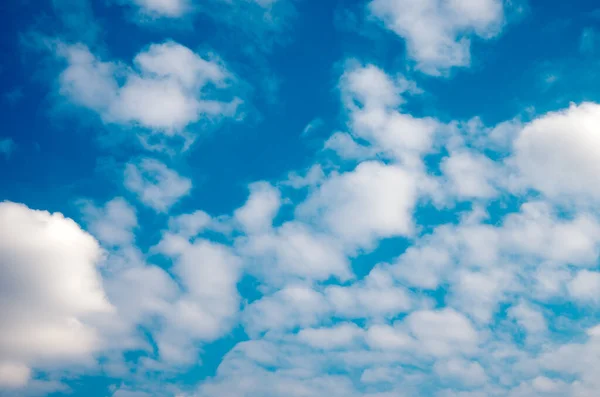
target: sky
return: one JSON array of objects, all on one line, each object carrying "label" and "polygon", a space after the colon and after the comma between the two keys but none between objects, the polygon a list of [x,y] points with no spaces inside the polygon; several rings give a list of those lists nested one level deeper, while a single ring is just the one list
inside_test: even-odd
[{"label": "sky", "polygon": [[593,0],[7,0],[0,5],[0,113],[0,396],[169,397],[596,397],[600,386],[600,79],[600,6]]}]

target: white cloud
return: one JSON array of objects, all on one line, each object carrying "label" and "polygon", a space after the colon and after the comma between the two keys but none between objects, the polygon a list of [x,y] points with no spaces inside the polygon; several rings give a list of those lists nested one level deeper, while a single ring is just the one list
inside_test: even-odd
[{"label": "white cloud", "polygon": [[189,214],[183,214],[169,219],[169,229],[174,233],[188,238],[194,236],[211,227],[214,223],[212,217],[201,209]]},{"label": "white cloud", "polygon": [[325,294],[335,313],[335,315],[344,318],[389,318],[408,311],[413,308],[414,304],[410,295],[406,289],[400,285],[396,285],[391,275],[383,268],[375,267],[364,280],[355,283],[349,286],[328,286],[325,290]]},{"label": "white cloud", "polygon": [[31,375],[31,368],[23,364],[18,364],[9,362],[7,363],[0,362],[0,388],[4,388],[8,389],[19,388],[27,384],[30,379]]},{"label": "white cloud", "polygon": [[294,221],[285,223],[270,233],[251,235],[247,238],[238,241],[238,248],[255,266],[250,268],[276,285],[287,280],[290,276],[318,280],[325,280],[332,276],[347,280],[350,276],[348,260],[344,254],[342,245],[335,239],[324,233],[316,232],[302,223]]},{"label": "white cloud", "polygon": [[321,165],[316,163],[315,165],[311,166],[304,176],[300,175],[295,172],[289,172],[287,180],[282,183],[285,185],[290,186],[295,189],[298,189],[306,187],[313,187],[321,183],[325,178],[325,174]]},{"label": "white cloud", "polygon": [[437,357],[442,357],[451,356],[458,353],[465,354],[473,353],[480,342],[480,338],[477,331],[473,326],[469,319],[460,313],[450,308],[447,308],[435,311],[427,310],[416,311],[409,314],[405,320],[409,330],[419,343],[418,348],[427,353]]},{"label": "white cloud", "polygon": [[[228,334],[239,323],[250,339],[237,344],[224,358],[214,376],[203,381],[197,396],[232,396],[243,395],[315,397],[320,396],[378,397],[431,395],[444,396],[526,396],[546,393],[583,396],[599,384],[593,378],[600,362],[598,328],[588,330],[588,341],[561,345],[545,337],[554,332],[575,332],[584,324],[555,316],[543,305],[548,298],[570,299],[580,306],[598,302],[600,279],[595,269],[600,251],[600,226],[592,209],[554,206],[568,188],[549,189],[526,161],[546,161],[543,154],[523,162],[523,158],[543,135],[529,124],[517,134],[516,153],[507,163],[495,163],[483,155],[485,149],[506,150],[518,126],[512,124],[488,130],[474,118],[465,125],[412,116],[401,109],[408,95],[418,93],[418,87],[401,77],[392,77],[373,66],[348,68],[339,85],[348,115],[348,133],[335,133],[325,145],[350,162],[327,164],[327,175],[318,162],[303,176],[291,173],[285,182],[255,182],[243,207],[218,218],[200,210],[171,218],[159,244],[146,254],[135,246],[136,212],[122,199],[115,199],[100,207],[89,204],[83,209],[90,230],[107,249],[103,258],[93,237],[98,256],[81,263],[105,264],[102,283],[95,290],[110,310],[104,291],[116,310],[117,321],[103,321],[101,332],[95,331],[95,311],[86,307],[81,314],[67,304],[82,304],[74,292],[58,316],[76,318],[88,339],[75,343],[77,359],[89,357],[101,347],[146,350],[156,358],[139,361],[140,370],[167,371],[197,362],[201,347]],[[171,133],[192,122],[186,89],[200,96],[206,86],[217,88],[229,78],[219,63],[205,60],[181,46],[155,45],[135,57],[133,70],[81,54],[76,67],[65,71],[67,86],[84,106],[110,111],[114,100],[136,105],[119,109],[130,116],[117,116],[124,124],[144,125]],[[163,213],[191,190],[191,182],[157,160],[143,159],[127,164],[125,184],[145,204]],[[418,202],[432,188],[424,156],[444,150],[436,142],[441,131],[449,156],[441,160],[438,186],[447,197],[482,200],[447,225],[436,225],[431,234],[420,236],[414,217]],[[521,181],[544,194],[537,201],[530,201],[493,223],[483,201],[504,194],[506,174],[519,170]],[[455,44],[475,29],[488,30],[491,17],[478,28],[475,22],[487,9],[485,4],[458,0],[434,4],[432,11],[460,10],[469,28],[441,28]],[[41,360],[42,349],[0,360],[0,385],[22,385]],[[154,89],[184,94],[175,109],[137,101],[138,89],[153,97]],[[237,288],[244,273],[258,278],[260,298],[246,303]],[[412,246],[394,260],[389,256],[403,247],[378,246],[380,239],[410,237]],[[352,260],[363,254],[373,268],[366,277],[353,277]],[[546,370],[573,375],[574,383],[547,378]],[[528,333],[524,345],[514,343],[515,323]],[[138,325],[150,332],[157,351],[138,336]],[[80,243],[65,248],[50,247],[65,256],[84,248]],[[577,192],[577,200],[595,198],[593,186]],[[157,255],[171,265],[167,270],[147,263]],[[34,281],[78,276],[60,271]],[[13,257],[32,255],[39,238]],[[507,308],[507,318],[493,318],[501,303]],[[89,79],[91,90],[76,91],[80,80]],[[217,242],[208,240],[209,232],[222,233]],[[32,312],[44,321],[47,312],[37,309]],[[59,355],[54,350],[46,355],[54,360]],[[163,123],[169,116],[181,121]],[[49,255],[39,256],[42,265]]]},{"label": "white cloud", "polygon": [[453,306],[471,315],[476,321],[486,323],[490,321],[495,313],[498,304],[503,300],[505,291],[513,284],[513,279],[512,270],[508,267],[504,269],[495,269],[485,272],[460,271],[452,290],[451,302]]},{"label": "white cloud", "polygon": [[123,246],[132,243],[134,238],[132,230],[138,226],[135,210],[122,198],[118,197],[106,203],[104,208],[97,208],[92,203],[86,202],[83,209],[84,215],[89,225],[89,231],[102,243],[109,246]]},{"label": "white cloud", "polygon": [[113,273],[105,279],[105,287],[110,300],[117,308],[124,334],[135,334],[135,326],[142,324],[149,324],[155,318],[165,317],[168,312],[172,310],[174,303],[181,293],[175,281],[162,268],[129,261],[127,265],[116,269]]},{"label": "white cloud", "polygon": [[[402,77],[393,79],[380,69],[372,65],[363,66],[357,65],[350,65],[340,80],[340,86],[344,102],[350,113],[350,118],[349,122],[354,136],[370,143],[376,152],[393,159],[412,169],[418,169],[422,167],[422,156],[432,149],[434,133],[441,128],[441,124],[432,118],[416,118],[409,114],[401,112],[395,109],[406,101],[402,96],[418,92],[414,85]],[[338,135],[338,141],[333,147],[344,152],[359,154],[365,151],[342,135]]]},{"label": "white cloud", "polygon": [[434,365],[434,370],[442,379],[449,380],[458,380],[463,385],[469,387],[474,387],[482,385],[487,381],[487,377],[485,371],[479,363],[465,360],[463,359],[451,359],[446,361],[439,361]]},{"label": "white cloud", "polygon": [[[432,289],[449,281],[455,284],[454,294],[458,301],[463,301],[466,308],[478,311],[480,320],[487,317],[498,299],[502,298],[506,289],[518,287],[514,282],[523,277],[535,284],[542,294],[554,293],[560,290],[562,277],[558,268],[567,265],[582,267],[594,266],[600,253],[600,226],[591,214],[581,213],[566,218],[561,216],[548,203],[533,201],[522,205],[520,211],[506,215],[501,224],[493,226],[482,222],[483,218],[474,211],[470,216],[477,215],[472,219],[466,218],[458,225],[438,225],[431,234],[422,236],[396,260],[391,271],[397,278],[418,287]],[[522,266],[518,269],[511,265],[516,261]],[[515,272],[520,273],[514,281]]]},{"label": "white cloud", "polygon": [[309,286],[299,284],[297,285],[290,285],[272,295],[264,297],[245,308],[243,315],[243,320],[246,330],[252,335],[259,334],[263,332],[270,331],[274,332],[293,329],[298,326],[303,327],[309,327],[318,323],[320,318],[330,310],[326,301],[322,294],[314,290]]},{"label": "white cloud", "polygon": [[547,322],[543,314],[530,305],[524,302],[520,302],[508,310],[508,314],[516,320],[518,324],[526,330],[530,334],[534,334],[547,331]]},{"label": "white cloud", "polygon": [[600,225],[593,215],[583,212],[579,213],[569,218],[562,217],[546,202],[534,202],[522,204],[520,213],[508,215],[504,221],[504,226],[502,230],[504,243],[507,251],[513,250],[522,254],[537,257],[555,264],[570,264],[578,266],[593,266],[596,262],[597,258],[600,253]]},{"label": "white cloud", "polygon": [[90,315],[111,313],[113,308],[106,298],[96,266],[102,256],[102,252],[96,240],[84,231],[73,221],[59,214],[32,210],[21,204],[5,202],[0,204],[0,315],[0,353],[2,360],[0,367],[0,379],[4,386],[22,386],[28,381],[30,368],[46,367],[69,362],[84,362],[103,346],[102,336],[88,319]]},{"label": "white cloud", "polygon": [[348,106],[354,99],[366,107],[375,108],[393,108],[399,106],[406,101],[400,96],[411,89],[409,82],[401,78],[393,79],[380,69],[373,65],[361,66],[353,63],[342,76],[340,83],[344,100]]},{"label": "white cloud", "polygon": [[348,159],[361,160],[373,157],[376,155],[376,150],[359,144],[354,140],[350,134],[339,132],[337,132],[327,139],[324,145],[324,149],[332,150],[337,153],[337,155],[344,159]]},{"label": "white cloud", "polygon": [[514,147],[514,162],[527,184],[552,199],[571,200],[581,203],[588,203],[600,197],[600,186],[595,182],[600,170],[600,135],[597,130],[600,123],[600,105],[592,103],[584,103],[580,105],[572,105],[567,109],[546,114],[526,125],[515,140]]},{"label": "white cloud", "polygon": [[492,198],[498,194],[497,186],[500,176],[500,167],[490,159],[482,155],[467,151],[460,151],[452,153],[441,162],[440,167],[444,175],[448,180],[447,188],[451,191],[452,195],[462,199]]},{"label": "white cloud", "polygon": [[183,286],[183,293],[164,314],[165,326],[156,337],[161,358],[167,362],[190,363],[196,358],[194,341],[213,341],[229,330],[238,311],[240,302],[237,286],[241,269],[240,259],[232,253],[228,247],[202,239],[196,239],[192,244],[185,237],[167,233],[156,248],[157,251],[172,258],[174,265],[173,270]]},{"label": "white cloud", "polygon": [[345,323],[329,328],[310,328],[301,330],[297,335],[298,340],[315,348],[326,350],[333,349],[348,348],[354,343],[356,339],[362,335],[362,329],[352,323]]},{"label": "white cloud", "polygon": [[448,1],[432,0],[372,0],[368,6],[371,14],[382,21],[386,27],[405,39],[408,57],[416,61],[418,69],[427,74],[438,75],[447,72],[451,67],[466,66],[470,65],[470,38],[476,36],[482,39],[489,39],[497,35],[501,30],[504,20],[503,0],[452,0]]},{"label": "white cloud", "polygon": [[594,303],[600,301],[600,273],[586,270],[580,270],[568,284],[567,287],[570,294],[574,299]]},{"label": "white cloud", "polygon": [[175,18],[183,16],[190,8],[189,0],[128,0],[133,4],[140,8],[143,13],[153,17],[162,17]]},{"label": "white cloud", "polygon": [[281,206],[281,201],[280,192],[271,185],[265,182],[258,182],[250,185],[250,195],[244,206],[236,210],[234,214],[235,219],[239,222],[244,230],[248,233],[258,233],[268,231],[272,228],[272,223]]},{"label": "white cloud", "polygon": [[185,127],[202,119],[234,115],[240,99],[234,98],[227,102],[210,99],[211,91],[225,89],[231,76],[224,66],[216,60],[206,60],[186,47],[171,41],[158,44],[153,44],[133,58],[135,68],[130,68],[117,62],[104,62],[93,54],[83,45],[59,45],[58,54],[66,59],[68,66],[59,77],[60,93],[79,105],[96,111],[106,123],[115,123],[130,126],[137,126],[171,136],[182,131]]},{"label": "white cloud", "polygon": [[369,346],[374,349],[389,350],[406,350],[412,346],[414,341],[408,334],[408,333],[398,327],[394,327],[387,325],[373,325],[366,331],[366,340]]},{"label": "white cloud", "polygon": [[355,170],[343,174],[333,175],[328,179],[302,203],[296,209],[297,216],[315,224],[352,246],[370,247],[379,238],[410,235],[413,231],[412,213],[417,197],[415,182],[411,174],[399,167],[378,162],[363,162],[357,166]]},{"label": "white cloud", "polygon": [[127,163],[124,174],[125,179],[124,183],[126,188],[137,195],[141,202],[159,212],[167,212],[169,208],[189,193],[192,187],[191,181],[187,178],[181,176],[176,172],[157,160],[148,158],[144,158],[137,163]]}]

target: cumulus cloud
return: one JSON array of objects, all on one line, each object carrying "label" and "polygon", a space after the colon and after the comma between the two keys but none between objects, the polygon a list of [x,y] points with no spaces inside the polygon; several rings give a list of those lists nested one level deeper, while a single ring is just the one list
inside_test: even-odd
[{"label": "cumulus cloud", "polygon": [[111,313],[114,309],[106,298],[97,266],[103,255],[98,242],[71,220],[58,213],[33,210],[21,204],[4,202],[0,204],[0,271],[2,275],[0,283],[0,313],[3,321],[0,327],[0,387],[22,387],[29,379],[31,368],[51,367],[61,363],[86,362],[102,347],[102,336],[89,320],[91,315]]},{"label": "cumulus cloud", "polygon": [[183,285],[183,292],[165,314],[165,327],[155,335],[161,358],[167,362],[183,364],[191,364],[195,358],[196,348],[194,342],[206,342],[214,340],[221,336],[233,326],[233,321],[239,309],[240,300],[237,288],[241,267],[240,259],[225,246],[202,239],[197,239],[192,243],[184,236],[167,233],[156,248],[157,251],[171,258],[174,264],[174,271]]},{"label": "cumulus cloud", "polygon": [[498,195],[497,185],[502,183],[502,170],[498,165],[488,158],[480,154],[467,151],[456,151],[444,159],[440,165],[443,175],[448,179],[448,183],[445,187],[451,191],[453,196],[462,199],[475,199],[479,198],[488,199]]},{"label": "cumulus cloud", "polygon": [[328,286],[324,292],[334,312],[336,317],[356,319],[365,318],[391,318],[401,313],[407,312],[415,306],[412,297],[406,289],[396,283],[392,275],[385,269],[375,267],[366,278],[349,286]]},{"label": "cumulus cloud", "polygon": [[572,105],[567,109],[546,114],[536,119],[524,127],[514,142],[514,163],[522,175],[525,184],[549,197],[550,199],[574,201],[581,204],[597,199],[600,195],[600,189],[594,181],[600,170],[600,157],[598,151],[600,144],[600,135],[597,127],[600,122],[600,105],[592,103],[584,103],[580,105]]},{"label": "cumulus cloud", "polygon": [[92,202],[85,202],[83,206],[83,212],[86,219],[89,224],[89,231],[101,242],[109,246],[122,246],[133,242],[133,229],[138,226],[137,217],[134,209],[124,198],[118,197],[106,203],[104,208],[97,208]]},{"label": "cumulus cloud", "polygon": [[[223,358],[213,376],[206,377],[191,395],[298,397],[478,396],[593,395],[598,388],[600,331],[593,316],[581,318],[579,309],[597,306],[600,293],[600,226],[595,205],[595,105],[585,104],[545,115],[523,125],[514,119],[488,128],[478,119],[448,123],[408,112],[408,100],[422,91],[403,76],[390,74],[375,66],[350,61],[338,84],[346,123],[343,132],[335,132],[324,145],[339,156],[326,152],[312,166],[288,173],[285,180],[251,182],[245,203],[221,216],[198,209],[178,215],[169,211],[191,190],[192,182],[156,159],[132,159],[125,167],[124,185],[143,204],[168,217],[157,244],[145,251],[135,243],[146,222],[123,197],[99,206],[86,200],[81,207],[90,235],[66,218],[11,203],[0,204],[0,297],[0,314],[9,321],[0,326],[0,387],[19,388],[39,369],[89,359],[103,350],[105,367],[120,375],[129,372],[122,353],[141,352],[134,381],[145,382],[144,371],[167,373],[199,363],[203,348],[241,326],[246,335]],[[82,46],[62,47],[69,63],[60,80],[63,93],[81,105],[98,112],[104,121],[174,135],[203,118],[226,114],[231,102],[218,99],[231,77],[220,61],[201,57],[182,46],[169,42],[150,46],[135,57],[131,67],[99,59]],[[469,38],[490,38],[499,33],[504,17],[503,2],[372,0],[369,10],[407,40],[408,51],[422,71],[433,74],[469,64]],[[165,16],[180,17],[176,2],[135,2]],[[124,384],[114,395],[156,395]],[[246,274],[256,282],[256,296],[244,296]],[[246,2],[267,11],[274,6],[273,1]],[[578,309],[554,314],[555,304]],[[452,204],[472,204],[460,213]],[[95,268],[102,264],[102,279]]]},{"label": "cumulus cloud", "polygon": [[223,101],[211,96],[218,90],[225,89],[232,76],[219,61],[203,58],[186,47],[171,41],[158,44],[153,44],[139,53],[133,60],[133,67],[128,67],[118,62],[101,60],[84,45],[58,45],[58,54],[66,60],[67,66],[59,78],[59,92],[78,105],[92,110],[98,113],[104,122],[142,128],[171,136],[181,131],[190,124],[205,119],[234,115],[240,100],[232,97],[229,101]]},{"label": "cumulus cloud", "polygon": [[326,350],[340,348],[347,348],[362,334],[362,330],[354,324],[350,323],[345,323],[329,328],[309,328],[301,330],[297,336],[300,341],[313,347]]},{"label": "cumulus cloud", "polygon": [[[355,137],[370,143],[374,152],[395,160],[411,168],[417,168],[421,167],[422,156],[432,150],[434,134],[443,125],[432,118],[418,118],[404,112],[399,107],[406,102],[405,96],[419,92],[418,88],[401,76],[393,78],[380,69],[373,65],[364,65],[350,63],[340,81],[340,87],[343,101],[349,112],[349,122],[352,133]],[[337,135],[334,141],[329,141],[328,145],[353,157],[366,152],[343,135]]]},{"label": "cumulus cloud", "polygon": [[427,353],[439,357],[450,356],[457,353],[468,354],[473,353],[480,342],[480,337],[477,331],[469,320],[462,314],[450,308],[446,308],[438,311],[425,310],[412,312],[405,320],[410,331],[419,342],[418,349],[422,349]]},{"label": "cumulus cloud", "polygon": [[332,276],[344,279],[349,278],[348,262],[343,250],[343,246],[332,237],[324,233],[316,232],[303,223],[294,221],[285,223],[270,233],[253,235],[239,241],[239,250],[256,265],[249,268],[262,276],[268,278],[273,282],[279,279],[282,283],[282,277],[289,276],[309,279],[324,280]]},{"label": "cumulus cloud", "polygon": [[267,183],[258,182],[250,185],[250,195],[244,206],[235,211],[234,215],[236,219],[247,233],[258,233],[268,231],[272,226],[273,219],[279,211],[281,204],[280,192],[275,188]]},{"label": "cumulus cloud", "polygon": [[567,288],[570,294],[574,299],[594,303],[600,299],[600,273],[586,270],[580,270],[568,284]]},{"label": "cumulus cloud", "polygon": [[502,0],[484,0],[480,1],[460,0],[441,1],[437,0],[374,0],[369,3],[368,8],[371,14],[382,22],[386,28],[392,31],[405,40],[408,57],[414,60],[418,69],[427,74],[438,75],[446,72],[453,67],[469,66],[471,60],[470,47],[472,37],[477,37],[481,39],[489,39],[499,34],[504,24],[504,4]]},{"label": "cumulus cloud", "polygon": [[297,207],[296,213],[302,219],[315,223],[321,228],[339,237],[350,246],[370,247],[375,240],[386,237],[410,235],[413,230],[412,213],[417,197],[415,182],[412,175],[400,167],[376,162],[363,162],[353,171],[330,177],[304,202]]},{"label": "cumulus cloud", "polygon": [[165,212],[178,201],[189,193],[192,187],[191,180],[181,176],[176,172],[157,160],[148,158],[144,158],[136,163],[127,163],[124,174],[124,183],[126,188],[137,195],[141,202],[159,212]]},{"label": "cumulus cloud", "polygon": [[252,303],[244,310],[243,319],[246,329],[252,334],[259,334],[266,331],[274,331],[289,330],[299,326],[304,327],[309,327],[318,323],[320,318],[330,311],[324,296],[307,285],[297,284],[293,284],[285,287],[281,290],[270,296],[263,297],[259,300]]}]

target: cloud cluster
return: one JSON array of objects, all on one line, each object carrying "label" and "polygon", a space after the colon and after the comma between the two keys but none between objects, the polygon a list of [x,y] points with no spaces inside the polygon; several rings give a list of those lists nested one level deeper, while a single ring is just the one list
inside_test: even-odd
[{"label": "cloud cluster", "polygon": [[[415,83],[372,64],[349,60],[337,83],[345,123],[327,139],[307,171],[291,171],[282,180],[250,182],[247,199],[224,214],[212,214],[197,208],[183,213],[176,204],[191,193],[192,182],[171,165],[144,155],[128,159],[123,171],[123,187],[132,198],[115,197],[102,205],[92,200],[78,201],[82,226],[58,213],[49,213],[11,202],[0,202],[0,389],[17,393],[33,391],[37,382],[92,369],[125,382],[112,396],[175,395],[175,389],[163,385],[206,358],[202,349],[240,329],[244,335],[225,355],[214,373],[178,395],[203,396],[391,397],[402,396],[470,397],[591,396],[599,389],[600,321],[593,313],[600,303],[600,224],[597,179],[600,169],[600,104],[583,103],[524,122],[514,119],[489,128],[478,119],[448,122],[408,111],[410,98],[423,92]],[[58,45],[58,53],[68,64],[58,78],[60,92],[76,104],[97,113],[105,123],[171,136],[182,134],[193,124],[235,114],[239,101],[230,91],[232,73],[216,58],[202,56],[173,41],[148,46],[128,65],[99,58],[83,45]],[[405,40],[409,55],[423,72],[435,75],[469,63],[471,38],[489,39],[501,33],[507,3],[497,0],[371,0],[367,11]],[[153,17],[182,18],[200,4],[179,0],[131,0],[143,13]],[[272,0],[243,0],[241,7],[258,7],[267,15],[277,3]]]}]

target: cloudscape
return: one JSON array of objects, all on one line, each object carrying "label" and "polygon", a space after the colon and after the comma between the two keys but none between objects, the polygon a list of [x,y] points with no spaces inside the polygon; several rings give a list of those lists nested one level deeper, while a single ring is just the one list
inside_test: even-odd
[{"label": "cloudscape", "polygon": [[600,385],[600,2],[581,0],[19,0],[7,0],[2,4],[0,170],[0,396],[167,397],[598,397]]}]

